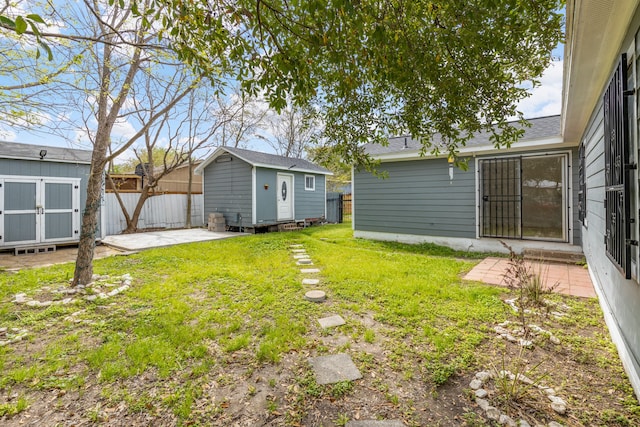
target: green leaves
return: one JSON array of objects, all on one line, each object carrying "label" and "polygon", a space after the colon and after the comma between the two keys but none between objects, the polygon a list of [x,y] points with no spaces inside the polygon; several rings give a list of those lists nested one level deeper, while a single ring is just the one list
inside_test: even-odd
[{"label": "green leaves", "polygon": [[[0,15],[0,26],[13,31],[18,35],[24,35],[29,28],[32,34],[35,38],[37,43],[45,52],[49,61],[53,60],[53,54],[47,43],[42,39],[42,35],[37,24],[46,25],[45,21],[38,15],[33,13],[25,16],[18,16],[13,19],[3,15]],[[36,49],[36,58],[39,58],[41,54],[40,49]]]}]

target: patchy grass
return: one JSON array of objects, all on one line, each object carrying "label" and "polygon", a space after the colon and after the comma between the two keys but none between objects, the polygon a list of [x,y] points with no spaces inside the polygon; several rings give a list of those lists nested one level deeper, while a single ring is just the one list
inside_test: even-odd
[{"label": "patchy grass", "polygon": [[[492,326],[513,316],[502,300],[508,290],[464,281],[462,277],[482,255],[428,245],[407,245],[353,239],[348,224],[170,247],[95,261],[95,272],[116,277],[128,272],[135,279],[131,289],[110,299],[33,309],[8,302],[19,291],[37,298],[68,286],[72,264],[13,273],[0,272],[0,327],[28,329],[28,339],[0,348],[0,421],[18,425],[25,415],[44,424],[58,424],[60,414],[73,413],[65,422],[101,422],[133,424],[234,425],[345,425],[349,419],[401,419],[409,425],[484,425],[484,418],[469,409],[475,405],[465,390],[469,376],[507,348],[493,336]],[[568,401],[574,412],[564,423],[631,425],[640,423],[640,410],[623,373],[595,301],[553,296],[571,307],[571,315],[547,326],[566,344],[560,349],[543,348],[597,378],[604,395]],[[363,380],[321,386],[316,383],[306,358],[340,352],[349,353],[363,374]],[[288,249],[291,243],[302,243],[321,273],[321,287],[330,296],[324,304],[305,303],[301,275]],[[346,326],[322,331],[315,319],[339,313],[347,322]],[[579,387],[563,377],[562,387]],[[51,411],[47,401],[55,401],[60,410]],[[586,401],[598,401],[598,408],[587,407]]]}]

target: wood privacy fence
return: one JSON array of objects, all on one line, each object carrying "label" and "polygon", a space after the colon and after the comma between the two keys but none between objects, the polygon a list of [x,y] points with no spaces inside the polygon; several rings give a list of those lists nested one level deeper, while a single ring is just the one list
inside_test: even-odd
[{"label": "wood privacy fence", "polygon": [[[187,194],[165,194],[150,197],[144,204],[138,224],[138,229],[151,228],[181,228],[185,226],[187,198]],[[104,206],[105,224],[105,235],[111,235],[118,234],[126,228],[126,221],[116,197],[114,193],[106,193]],[[203,194],[192,195],[191,225],[195,227],[203,226]],[[139,193],[125,193],[120,195],[130,216],[132,214],[139,197]]]}]

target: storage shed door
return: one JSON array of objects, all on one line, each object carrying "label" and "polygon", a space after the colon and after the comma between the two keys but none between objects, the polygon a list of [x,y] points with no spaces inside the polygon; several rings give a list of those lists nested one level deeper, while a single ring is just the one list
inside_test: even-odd
[{"label": "storage shed door", "polygon": [[54,242],[66,242],[78,240],[80,220],[79,212],[80,194],[80,179],[52,178],[14,177],[0,177],[0,246],[15,246]]},{"label": "storage shed door", "polygon": [[293,201],[294,197],[293,184],[293,176],[288,174],[277,174],[278,187],[277,190],[277,221],[290,220],[294,220],[294,206]]}]

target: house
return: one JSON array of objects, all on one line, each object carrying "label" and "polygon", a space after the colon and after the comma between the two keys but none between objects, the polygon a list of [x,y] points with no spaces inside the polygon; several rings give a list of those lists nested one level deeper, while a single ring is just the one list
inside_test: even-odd
[{"label": "house", "polygon": [[81,222],[81,213],[86,201],[86,190],[92,155],[92,151],[7,142],[0,142],[0,250],[18,248],[31,248],[34,252],[43,251],[42,248],[54,248],[58,244],[76,243],[79,239]]},{"label": "house", "polygon": [[368,153],[381,162],[377,170],[387,176],[382,178],[365,171],[353,171],[353,228],[356,237],[412,243],[432,242],[463,250],[488,251],[506,251],[500,241],[505,241],[518,252],[526,248],[553,249],[580,253],[581,233],[576,205],[578,192],[574,182],[577,171],[578,154],[576,143],[565,143],[560,136],[560,116],[549,116],[530,120],[531,127],[525,129],[524,137],[507,150],[496,150],[486,133],[478,134],[460,149],[460,158],[467,161],[468,171],[457,168],[445,157],[421,156],[419,142],[407,137],[390,138],[388,146],[370,145],[366,147]]},{"label": "house", "polygon": [[534,118],[522,139],[507,150],[493,150],[483,135],[478,135],[460,151],[469,161],[469,171],[462,171],[448,165],[446,158],[419,157],[416,143],[409,138],[392,138],[388,147],[369,147],[370,153],[381,161],[380,169],[388,173],[388,179],[379,179],[366,172],[353,171],[354,210],[353,225],[355,237],[412,242],[432,242],[468,250],[501,250],[500,240],[505,240],[519,251],[530,248],[569,250],[582,249],[611,335],[636,394],[640,398],[640,252],[640,187],[638,170],[640,121],[640,1],[591,1],[569,0],[566,5],[566,38],[561,116]]},{"label": "house", "polygon": [[223,213],[227,226],[254,231],[285,223],[317,221],[326,216],[326,178],[331,172],[304,159],[286,157],[231,147],[219,147],[195,169],[195,173],[203,175],[204,215],[217,212]]},{"label": "house", "polygon": [[639,1],[602,0],[595,2],[571,0],[566,5],[566,36],[561,129],[564,143],[579,145],[579,216],[582,239],[582,246],[607,324],[637,396],[640,397],[640,254],[638,247],[640,220],[640,198],[638,167],[640,127],[640,18]]}]

